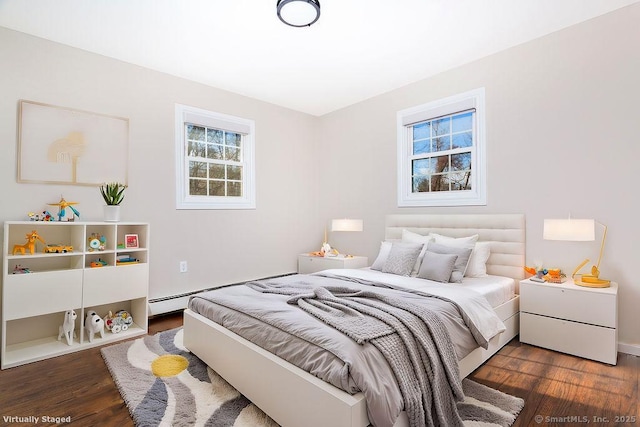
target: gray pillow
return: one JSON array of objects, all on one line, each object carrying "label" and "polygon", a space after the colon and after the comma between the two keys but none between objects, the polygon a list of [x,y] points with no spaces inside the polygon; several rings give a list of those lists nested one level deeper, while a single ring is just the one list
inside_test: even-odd
[{"label": "gray pillow", "polygon": [[458,259],[458,255],[454,254],[442,254],[426,250],[422,263],[418,273],[418,277],[439,282],[449,282],[452,273],[455,267],[456,260]]},{"label": "gray pillow", "polygon": [[472,249],[468,248],[460,247],[448,246],[432,242],[429,242],[426,250],[440,254],[454,254],[458,256],[453,270],[450,277],[449,282],[461,283],[468,264]]},{"label": "gray pillow", "polygon": [[413,268],[424,244],[418,243],[393,243],[386,261],[382,269],[382,272],[406,276],[410,276]]}]

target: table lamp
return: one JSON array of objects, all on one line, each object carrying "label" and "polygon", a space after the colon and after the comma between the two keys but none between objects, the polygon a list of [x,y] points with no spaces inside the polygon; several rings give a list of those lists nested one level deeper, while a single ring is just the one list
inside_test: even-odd
[{"label": "table lamp", "polygon": [[[361,232],[363,229],[363,220],[359,219],[332,219],[331,232],[339,231],[356,232]],[[323,243],[321,251],[325,256],[335,256],[339,253],[327,243],[327,234],[325,229],[324,243]]]},{"label": "table lamp", "polygon": [[[574,241],[595,241],[595,227],[596,221],[592,219],[544,219],[543,238],[547,240]],[[591,269],[591,274],[580,274],[579,272],[590,260],[586,259],[572,272],[572,278],[575,284],[581,286],[602,288],[610,286],[610,280],[603,279],[599,277],[600,272],[599,267],[603,253],[607,230],[605,225],[599,223],[604,229],[598,261]]]}]

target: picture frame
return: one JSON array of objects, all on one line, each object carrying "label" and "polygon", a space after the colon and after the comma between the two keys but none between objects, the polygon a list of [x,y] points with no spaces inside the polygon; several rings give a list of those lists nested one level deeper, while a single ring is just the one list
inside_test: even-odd
[{"label": "picture frame", "polygon": [[57,184],[95,186],[108,182],[118,182],[127,184],[129,131],[129,119],[25,100],[19,100],[17,174],[17,182],[24,183]]},{"label": "picture frame", "polygon": [[139,243],[138,234],[125,234],[125,248],[129,249],[132,248],[139,248]]}]

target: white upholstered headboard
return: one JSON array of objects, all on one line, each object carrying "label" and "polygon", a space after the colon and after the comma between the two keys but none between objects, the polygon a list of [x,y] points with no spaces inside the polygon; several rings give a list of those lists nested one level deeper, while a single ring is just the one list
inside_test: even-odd
[{"label": "white upholstered headboard", "polygon": [[401,239],[403,229],[424,235],[432,232],[453,237],[462,237],[476,234],[480,235],[478,241],[489,241],[491,248],[491,254],[486,264],[488,274],[511,277],[517,280],[524,279],[525,273],[523,268],[525,264],[525,239],[526,235],[524,214],[395,214],[386,216],[385,240]]}]

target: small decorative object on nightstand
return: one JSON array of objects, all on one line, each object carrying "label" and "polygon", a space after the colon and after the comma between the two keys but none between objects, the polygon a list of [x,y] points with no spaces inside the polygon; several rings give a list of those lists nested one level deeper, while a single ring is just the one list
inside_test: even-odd
[{"label": "small decorative object on nightstand", "polygon": [[[360,219],[333,219],[332,222],[331,231],[334,232],[361,232],[363,229],[363,221]],[[337,256],[340,253],[334,248],[332,248],[328,242],[326,228],[324,234],[324,239],[323,243],[319,252],[320,256],[331,257]]]},{"label": "small decorative object on nightstand", "polygon": [[361,256],[345,256],[341,255],[334,257],[321,257],[308,254],[300,254],[298,257],[298,273],[303,274],[308,274],[328,269],[353,269],[368,267],[368,258]]},{"label": "small decorative object on nightstand", "polygon": [[526,343],[614,365],[617,363],[617,283],[613,282],[606,288],[594,288],[578,286],[568,279],[565,283],[537,283],[528,279],[520,282],[520,341]]}]

